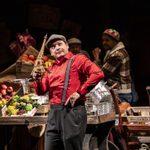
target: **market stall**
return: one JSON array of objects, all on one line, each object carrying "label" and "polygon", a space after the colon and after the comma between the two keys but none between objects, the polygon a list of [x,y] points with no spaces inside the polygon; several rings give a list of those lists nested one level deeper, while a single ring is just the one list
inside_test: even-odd
[{"label": "market stall", "polygon": [[[16,62],[4,70],[0,74],[0,149],[3,150],[44,150],[44,134],[46,126],[47,114],[49,110],[49,104],[45,101],[50,100],[46,96],[42,97],[38,97],[35,93],[33,86],[33,82],[31,76],[32,71],[35,66],[35,62],[40,53],[33,46],[29,46],[27,50],[18,58]],[[54,60],[50,59],[48,56],[43,53],[40,58],[45,69],[52,64]]]},{"label": "market stall", "polygon": [[[43,131],[42,130],[43,125],[46,125],[47,117],[46,113],[45,112],[43,116],[38,113],[33,115],[35,116],[10,116],[0,117],[0,146],[2,146],[6,149],[3,150],[13,150],[11,149],[20,150],[18,149],[27,150],[29,149],[34,150],[44,150],[44,133],[40,136],[35,136],[35,132],[33,131],[39,132]],[[133,110],[132,114],[131,112],[131,108],[127,110],[123,115],[122,113],[122,125],[126,135],[125,139],[127,143],[129,149],[134,150],[138,148],[138,149],[143,145],[141,144],[145,144],[149,146],[150,142],[150,116],[148,115],[149,111],[149,107],[135,107],[137,108],[132,108]],[[88,126],[86,136],[84,142],[84,144],[85,148],[91,150],[91,148],[96,147],[98,146],[96,140],[97,142],[97,137],[100,138],[99,136],[103,135],[103,136],[107,137],[109,131],[113,125],[113,122],[111,121],[107,123],[101,123],[99,124],[95,122],[91,123],[91,116],[88,116],[88,121],[89,119]],[[116,116],[116,123],[118,119],[118,116]],[[118,126],[117,122],[116,124],[116,128]],[[99,133],[103,133],[104,134],[99,134]],[[33,129],[35,126],[35,130]]]},{"label": "market stall", "polygon": [[[46,126],[47,114],[49,110],[49,104],[45,103],[47,99],[46,98],[48,97],[44,96],[37,96],[32,94],[19,96],[17,92],[15,95],[13,95],[4,106],[0,108],[1,113],[0,120],[0,149],[3,150],[21,150],[19,149],[26,150],[44,150],[44,134]],[[13,83],[16,84],[18,83]]]},{"label": "market stall", "polygon": [[[49,100],[46,94],[44,97],[36,95],[33,86],[33,82],[31,76],[33,72],[35,67],[39,67],[43,64],[42,71],[50,66],[55,61],[44,55],[44,49],[43,44],[39,52],[31,46],[19,57],[15,64],[12,65],[2,72],[0,74],[0,93],[1,91],[0,100],[0,150],[44,150],[44,134],[46,126],[47,116],[50,109],[48,102]],[[102,104],[95,104],[90,101],[86,104],[88,119],[87,118],[88,124],[86,134],[83,145],[83,150],[91,150],[101,148],[102,150],[102,146],[108,146],[112,150],[119,150],[112,142],[108,140],[109,133],[113,127],[118,127],[118,116],[115,112],[110,106],[110,102],[106,102]],[[130,108],[126,107],[126,110],[122,111],[121,118],[121,124],[126,134],[124,138],[125,138],[128,148],[133,148],[137,147],[140,148],[141,144],[150,144],[150,109],[146,107]],[[108,93],[103,93],[108,98]],[[116,122],[116,126],[114,126],[114,122]],[[106,110],[113,110],[109,112]],[[115,93],[110,93],[113,95]],[[113,101],[115,98],[113,96]]]}]

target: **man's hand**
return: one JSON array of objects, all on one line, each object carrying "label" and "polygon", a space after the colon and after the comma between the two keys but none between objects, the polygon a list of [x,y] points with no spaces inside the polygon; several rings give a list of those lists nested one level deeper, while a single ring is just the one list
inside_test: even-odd
[{"label": "man's hand", "polygon": [[71,95],[70,96],[65,103],[65,107],[70,101],[72,107],[73,107],[76,101],[80,96],[80,94],[76,92]]},{"label": "man's hand", "polygon": [[32,75],[32,78],[35,80],[41,80],[42,74],[40,70],[36,70]]},{"label": "man's hand", "polygon": [[98,48],[94,48],[92,51],[92,53],[94,57],[95,61],[99,61],[99,56],[101,52],[101,49],[97,47]]}]

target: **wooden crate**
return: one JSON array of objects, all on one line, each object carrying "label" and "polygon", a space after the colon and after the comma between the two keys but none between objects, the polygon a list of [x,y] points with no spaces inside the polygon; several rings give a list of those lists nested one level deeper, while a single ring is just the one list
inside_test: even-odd
[{"label": "wooden crate", "polygon": [[16,64],[16,77],[17,79],[22,78],[22,79],[26,78],[30,78],[31,77],[31,73],[33,69],[34,65],[34,64],[22,62],[21,61],[17,61]]},{"label": "wooden crate", "polygon": [[87,112],[87,123],[90,124],[98,124],[106,122],[115,120],[115,110],[114,112],[113,108],[110,107],[109,103],[101,104],[103,103],[96,104],[90,103],[86,103],[85,105]]},{"label": "wooden crate", "polygon": [[126,112],[122,114],[122,118],[124,122],[133,123],[137,123],[142,124],[140,123],[145,124],[150,124],[150,107],[148,106],[138,106],[136,107],[131,107],[125,111]]},{"label": "wooden crate", "polygon": [[90,124],[100,124],[106,122],[115,120],[115,112],[110,112],[110,113],[102,115],[87,115],[87,123]]},{"label": "wooden crate", "polygon": [[19,58],[16,62],[16,76],[17,80],[19,78],[24,78],[22,79],[26,78],[30,78],[31,77],[30,75],[34,67],[34,64],[30,62],[25,62],[21,60],[22,55],[26,54],[30,55],[31,54],[35,56],[36,58],[38,55],[39,51],[37,51],[34,47],[30,46]]}]

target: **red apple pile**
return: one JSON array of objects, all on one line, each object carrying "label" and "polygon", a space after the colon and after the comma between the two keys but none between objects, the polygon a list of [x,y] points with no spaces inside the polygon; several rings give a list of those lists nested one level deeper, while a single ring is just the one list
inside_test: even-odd
[{"label": "red apple pile", "polygon": [[22,54],[22,56],[20,58],[22,62],[34,64],[36,59],[36,58],[37,57],[32,54]]},{"label": "red apple pile", "polygon": [[9,85],[8,87],[5,83],[1,83],[0,86],[0,99],[3,98],[7,100],[8,100],[14,95],[14,91],[13,87]]}]

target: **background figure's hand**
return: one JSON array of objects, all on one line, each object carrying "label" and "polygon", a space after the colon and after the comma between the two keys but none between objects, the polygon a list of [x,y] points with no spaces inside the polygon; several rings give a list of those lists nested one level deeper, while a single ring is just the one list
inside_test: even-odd
[{"label": "background figure's hand", "polygon": [[97,47],[93,49],[92,52],[93,55],[95,60],[98,61],[99,61],[99,56],[101,52],[101,49]]},{"label": "background figure's hand", "polygon": [[17,45],[16,42],[12,42],[9,46],[10,49],[14,49]]},{"label": "background figure's hand", "polygon": [[75,92],[71,95],[70,96],[65,103],[65,107],[70,101],[72,107],[73,107],[76,101],[80,96],[80,94],[76,92]]}]

